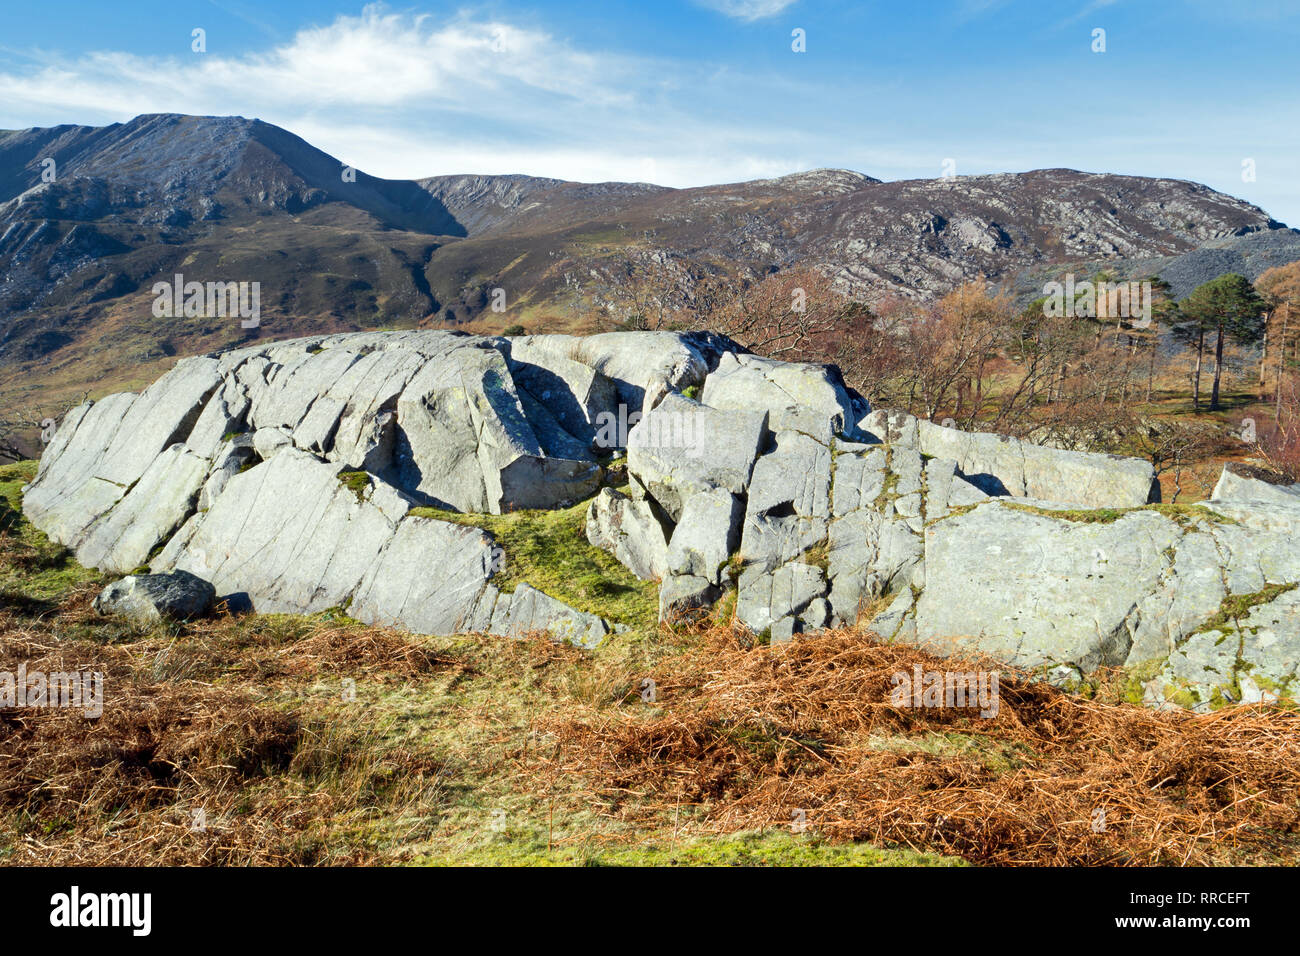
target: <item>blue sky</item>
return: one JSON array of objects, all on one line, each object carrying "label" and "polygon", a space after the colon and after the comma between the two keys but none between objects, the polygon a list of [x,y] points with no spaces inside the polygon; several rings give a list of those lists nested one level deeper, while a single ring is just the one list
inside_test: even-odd
[{"label": "blue sky", "polygon": [[[825,166],[855,169],[886,180],[938,176],[949,158],[960,175],[1058,166],[1195,180],[1256,203],[1277,218],[1300,226],[1300,100],[1293,58],[1300,38],[1300,1],[1235,0],[951,0],[853,3],[834,0],[695,0],[372,5],[334,0],[271,3],[246,0],[152,0],[120,3],[5,0],[0,7],[0,128],[105,123],[159,111],[255,116],[288,128],[343,160],[379,176],[412,177],[461,172],[519,172],[581,180],[640,180],[680,186],[751,179]],[[206,53],[192,51],[193,29],[206,33]],[[791,50],[795,29],[805,31],[806,53]],[[1096,29],[1105,30],[1105,52],[1093,52]],[[1244,161],[1253,159],[1254,181],[1242,176]]]}]

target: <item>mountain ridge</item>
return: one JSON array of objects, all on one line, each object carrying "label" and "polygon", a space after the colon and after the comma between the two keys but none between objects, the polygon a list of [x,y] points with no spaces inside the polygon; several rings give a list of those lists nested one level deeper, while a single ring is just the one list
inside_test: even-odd
[{"label": "mountain ridge", "polygon": [[[351,168],[291,132],[254,118],[148,114],[105,127],[65,125],[0,133],[0,391],[59,395],[124,384],[156,373],[170,356],[238,346],[254,338],[481,320],[501,329],[515,323],[563,332],[579,300],[587,305],[627,279],[629,260],[666,262],[687,283],[700,274],[723,272],[747,279],[798,266],[820,269],[867,303],[892,294],[927,299],[974,278],[1014,281],[1055,264],[1171,260],[1212,244],[1261,234],[1278,236],[1282,256],[1300,237],[1262,209],[1194,182],[1055,169],[887,182],[853,170],[818,169],[744,182],[680,188],[644,183],[584,183],[525,175],[452,174],[412,180],[385,180]],[[262,325],[252,330],[220,317],[153,318],[151,287],[180,273],[200,281],[259,281]],[[492,311],[497,288],[505,291],[505,311]],[[54,182],[41,181],[49,158],[54,160]]]}]

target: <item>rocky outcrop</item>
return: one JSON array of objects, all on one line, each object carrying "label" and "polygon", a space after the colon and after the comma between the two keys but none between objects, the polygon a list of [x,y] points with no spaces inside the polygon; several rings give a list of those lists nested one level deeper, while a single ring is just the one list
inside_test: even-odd
[{"label": "rocky outcrop", "polygon": [[664,333],[488,338],[435,331],[322,336],[183,361],[139,395],[114,395],[68,414],[24,498],[30,520],[89,564],[125,574],[147,562],[154,572],[193,574],[234,607],[305,613],[343,606],[358,620],[428,633],[545,631],[590,647],[620,626],[522,583],[503,590],[500,547],[487,530],[439,519],[443,509],[497,513],[587,500],[585,537],[643,579],[657,580],[662,621],[707,611],[730,593],[737,622],[776,643],[828,626],[862,624],[884,640],[916,642],[946,652],[975,650],[1062,680],[1119,665],[1142,677],[1148,703],[1209,708],[1224,702],[1295,695],[1300,683],[1300,495],[1251,471],[1229,468],[1210,502],[1161,506],[1149,463],[1043,447],[1001,436],[961,432],[894,412],[871,412],[830,367],[759,359],[712,335]]},{"label": "rocky outcrop", "polygon": [[[829,625],[864,624],[885,640],[917,642],[944,652],[978,651],[1052,676],[1089,674],[1102,667],[1123,666],[1145,675],[1147,701],[1209,708],[1218,702],[1300,692],[1300,603],[1291,593],[1300,576],[1300,503],[1291,504],[1290,490],[1269,486],[1272,497],[1230,475],[1219,486],[1236,490],[1200,505],[1160,506],[1151,465],[1137,460],[1044,448],[1001,436],[963,433],[898,413],[874,412],[857,421],[838,416],[815,366],[778,368],[781,380],[811,383],[807,403],[768,397],[766,360],[723,360],[705,382],[702,405],[736,387],[731,415],[764,417],[757,455],[746,469],[752,422],[718,414],[700,433],[708,461],[655,448],[629,455],[629,471],[648,510],[658,507],[652,538],[657,550],[666,526],[670,547],[660,596],[664,617],[710,604],[734,588],[736,620],[775,642]],[[675,398],[660,405],[667,411],[694,409],[694,403]],[[635,553],[636,545],[624,540],[615,554]]]},{"label": "rocky outcrop", "polygon": [[854,404],[836,368],[830,366],[785,362],[752,355],[737,355],[728,353],[721,356],[716,369],[707,378],[701,400],[704,405],[714,408],[765,412],[771,430],[803,430],[825,441],[832,435],[852,431],[852,424],[869,410],[864,403]]},{"label": "rocky outcrop", "polygon": [[1160,490],[1151,465],[1142,460],[1098,453],[1067,451],[993,433],[968,432],[927,421],[905,413],[877,409],[860,422],[860,427],[878,440],[888,440],[915,448],[927,456],[955,461],[960,474],[989,495],[1023,497],[1074,504],[1084,507],[1131,507],[1160,501]]},{"label": "rocky outcrop", "polygon": [[1300,504],[1300,483],[1287,482],[1282,476],[1260,469],[1231,463],[1225,466],[1211,496],[1211,500],[1218,502],[1251,502],[1291,504]]},{"label": "rocky outcrop", "polygon": [[[185,360],[142,393],[114,395],[72,411],[58,429],[24,498],[28,518],[87,565],[123,574],[147,564],[156,572],[186,572],[212,584],[231,604],[264,611],[309,612],[344,606],[356,619],[430,633],[482,630],[513,634],[538,628],[583,644],[595,644],[616,625],[523,585],[502,594],[494,583],[500,550],[487,532],[412,512],[421,507],[496,514],[522,508],[549,508],[589,498],[602,486],[604,457],[625,447],[648,396],[690,403],[675,391],[700,386],[721,355],[741,350],[718,335],[653,333],[591,337],[486,338],[446,332],[395,332],[317,336]],[[662,575],[668,571],[668,540],[649,497],[629,498],[605,488],[606,519],[595,521],[593,535],[643,575]],[[762,428],[761,417],[751,416],[748,457],[738,450],[730,467],[748,473]],[[669,462],[664,479],[681,478]]]}]

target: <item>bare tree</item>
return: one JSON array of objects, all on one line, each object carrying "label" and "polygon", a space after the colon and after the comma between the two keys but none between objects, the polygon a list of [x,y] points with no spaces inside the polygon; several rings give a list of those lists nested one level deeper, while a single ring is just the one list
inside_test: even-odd
[{"label": "bare tree", "polygon": [[729,298],[720,294],[707,315],[700,309],[696,319],[707,319],[708,327],[725,334],[755,352],[769,356],[788,356],[793,353],[810,351],[830,335],[843,332],[846,321],[865,312],[865,308],[854,302],[819,270],[807,268],[771,274],[760,281],[737,287]]},{"label": "bare tree", "polygon": [[87,400],[88,392],[80,400],[57,406],[19,406],[6,403],[0,410],[0,462],[20,461],[39,453],[40,446],[50,439],[57,424],[68,411]]}]

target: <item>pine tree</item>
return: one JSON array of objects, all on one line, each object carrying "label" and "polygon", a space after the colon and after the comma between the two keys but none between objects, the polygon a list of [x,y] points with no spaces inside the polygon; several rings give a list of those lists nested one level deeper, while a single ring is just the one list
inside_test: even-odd
[{"label": "pine tree", "polygon": [[1180,324],[1175,330],[1176,335],[1197,350],[1193,389],[1193,404],[1196,411],[1200,411],[1200,380],[1208,336],[1214,338],[1214,373],[1210,410],[1218,410],[1220,406],[1220,391],[1225,341],[1229,339],[1244,345],[1258,341],[1263,334],[1265,304],[1248,279],[1238,273],[1228,273],[1201,285],[1180,302]]}]

